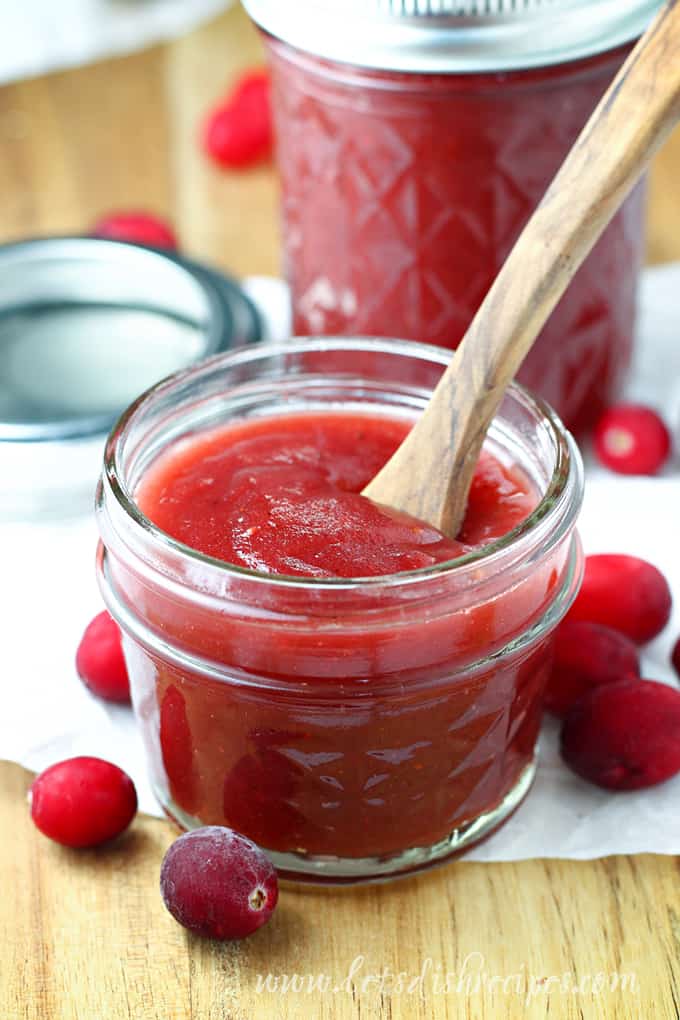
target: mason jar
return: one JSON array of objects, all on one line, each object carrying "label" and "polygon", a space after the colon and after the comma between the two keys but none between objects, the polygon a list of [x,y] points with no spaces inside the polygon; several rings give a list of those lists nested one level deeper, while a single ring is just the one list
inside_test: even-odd
[{"label": "mason jar", "polygon": [[364,578],[285,576],[237,567],[197,552],[159,530],[141,511],[136,494],[151,465],[169,448],[232,422],[301,412],[390,416],[410,421],[422,410],[448,359],[443,349],[407,341],[331,338],[259,345],[234,351],[187,370],[149,390],[122,417],[109,437],[97,500],[99,531],[98,576],[106,604],[121,627],[134,704],[155,791],[164,810],[185,829],[204,824],[228,825],[260,843],[286,878],[339,882],[366,880],[412,872],[456,854],[489,835],[510,816],[529,790],[536,767],[535,750],[555,628],[571,604],[582,576],[582,555],[574,527],[582,496],[582,471],[576,446],[552,411],[517,385],[511,387],[487,437],[487,449],[500,461],[524,473],[536,493],[536,507],[527,519],[501,538],[457,559],[393,575]]},{"label": "mason jar", "polygon": [[[270,64],[282,199],[285,272],[291,284],[295,333],[398,336],[455,348],[518,236],[593,109],[657,7],[659,0],[436,0],[245,0],[246,8],[263,31]],[[551,403],[570,429],[585,431],[619,391],[631,361],[638,275],[643,251],[643,185],[632,193],[574,279],[522,367],[519,380]]]}]

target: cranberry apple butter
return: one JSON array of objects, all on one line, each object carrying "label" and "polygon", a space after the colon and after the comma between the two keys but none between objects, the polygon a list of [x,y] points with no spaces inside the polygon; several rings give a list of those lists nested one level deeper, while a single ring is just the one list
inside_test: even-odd
[{"label": "cranberry apple butter", "polygon": [[463,526],[455,538],[359,495],[362,489],[402,441],[429,392],[408,380],[436,380],[447,358],[435,348],[391,341],[318,340],[235,352],[160,385],[134,406],[111,437],[99,496],[101,584],[110,609],[122,626],[133,695],[156,789],[167,811],[183,825],[222,824],[238,830],[268,850],[284,874],[345,882],[417,869],[460,850],[493,831],[517,806],[530,786],[553,630],[572,602],[580,577],[582,557],[572,529],[581,494],[578,454],[556,419],[518,388],[508,395],[480,457]]}]

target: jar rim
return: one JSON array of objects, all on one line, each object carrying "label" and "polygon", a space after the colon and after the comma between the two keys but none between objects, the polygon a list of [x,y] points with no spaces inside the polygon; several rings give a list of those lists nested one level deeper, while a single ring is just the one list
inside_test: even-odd
[{"label": "jar rim", "polygon": [[536,507],[525,519],[500,538],[455,558],[415,569],[396,573],[356,577],[315,577],[267,573],[227,562],[201,552],[172,537],[156,525],[142,512],[125,478],[120,459],[120,447],[135,419],[150,403],[206,373],[280,355],[348,351],[393,354],[424,359],[446,368],[452,354],[447,349],[409,340],[366,337],[295,337],[284,341],[261,343],[221,353],[171,375],[145,391],[124,411],[109,434],[105,448],[102,474],[97,488],[96,507],[101,514],[109,494],[128,520],[132,521],[140,536],[148,538],[156,547],[186,563],[194,563],[217,572],[218,576],[263,584],[271,587],[319,591],[368,591],[389,585],[406,586],[476,569],[481,565],[493,567],[507,552],[521,551],[528,542],[545,534],[550,536],[550,547],[557,544],[572,527],[579,510],[583,488],[583,467],[577,444],[550,405],[513,381],[505,392],[547,426],[555,451],[555,462],[550,480]]},{"label": "jar rim", "polygon": [[358,67],[403,73],[459,73],[500,72],[553,66],[600,54],[627,44],[640,36],[660,7],[661,0],[563,0],[433,0],[298,0],[293,4],[274,0],[243,0],[251,19],[268,35],[316,57]]}]

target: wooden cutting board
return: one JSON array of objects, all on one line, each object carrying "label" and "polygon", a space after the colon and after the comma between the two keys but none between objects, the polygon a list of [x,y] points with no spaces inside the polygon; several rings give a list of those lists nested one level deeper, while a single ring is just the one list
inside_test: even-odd
[{"label": "wooden cutting board", "polygon": [[465,1017],[471,1020],[562,1018],[570,1020],[665,1020],[677,1017],[680,982],[680,893],[677,860],[663,856],[618,857],[592,862],[533,861],[514,864],[459,863],[395,884],[340,890],[285,886],[272,922],[243,943],[218,945],[187,935],[164,910],[157,887],[162,855],[176,833],[169,824],[141,817],[119,843],[103,851],[69,852],[37,834],[30,822],[25,797],[31,777],[16,766],[4,764],[0,773],[0,1016],[5,1020],[352,1020]]},{"label": "wooden cutting board", "polygon": [[[101,852],[69,852],[38,835],[30,822],[25,797],[31,776],[16,766],[0,762],[0,1020],[322,1020],[555,1018],[590,1020],[669,1020],[680,1017],[680,888],[677,859],[647,855],[586,862],[533,861],[516,864],[458,863],[397,884],[340,891],[287,887],[272,923],[244,943],[220,946],[189,937],[164,911],[157,888],[161,856],[175,834],[165,822],[140,817],[120,843]],[[172,216],[187,251],[241,273],[278,272],[276,187],[271,168],[226,175],[211,168],[195,143],[202,114],[239,70],[261,60],[258,38],[237,7],[183,40],[128,58],[0,89],[0,241],[49,232],[83,232],[98,215],[114,207],[150,208]],[[648,256],[656,262],[680,257],[680,137],[675,137],[654,166]],[[11,697],[11,677],[3,678],[5,697]]]}]

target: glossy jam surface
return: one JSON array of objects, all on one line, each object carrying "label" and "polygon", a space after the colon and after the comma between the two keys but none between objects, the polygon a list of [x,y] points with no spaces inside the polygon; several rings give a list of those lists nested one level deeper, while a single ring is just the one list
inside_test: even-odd
[{"label": "glossy jam surface", "polygon": [[280,587],[232,573],[228,598],[218,607],[156,588],[140,574],[120,567],[116,583],[148,627],[188,655],[219,665],[219,677],[202,667],[182,666],[134,641],[125,642],[135,701],[157,789],[168,810],[185,823],[228,824],[273,852],[379,859],[443,841],[455,828],[497,808],[532,762],[551,647],[549,632],[508,651],[507,644],[525,634],[555,600],[564,568],[563,548],[502,582],[493,570],[476,569],[466,582],[434,577],[416,592],[395,578],[355,590],[319,589],[318,578],[374,574],[437,562],[507,532],[535,508],[539,496],[524,473],[487,452],[480,462],[464,527],[455,543],[420,522],[382,510],[356,494],[402,439],[409,426],[404,420],[327,412],[243,421],[180,441],[149,466],[135,495],[143,511],[167,533],[211,555],[260,570],[294,573],[303,584]]},{"label": "glossy jam surface", "polygon": [[359,493],[402,442],[410,426],[405,420],[329,413],[247,421],[218,430],[170,451],[145,478],[136,496],[140,507],[163,531],[194,549],[231,564],[267,573],[303,576],[349,578],[392,574],[427,567],[459,556],[505,534],[529,515],[537,500],[527,478],[483,451],[474,479],[460,541],[449,540],[431,526],[368,500]]},{"label": "glossy jam surface", "polygon": [[[294,329],[299,335],[336,334],[395,336],[456,347],[517,237],[624,58],[623,50],[552,68],[499,74],[433,75],[382,73],[329,64],[269,39],[278,158],[282,184],[285,263],[293,294]],[[552,403],[570,429],[588,428],[618,391],[630,363],[635,309],[636,282],[642,254],[642,192],[639,188],[626,202],[573,281],[519,373],[520,381]]]}]

